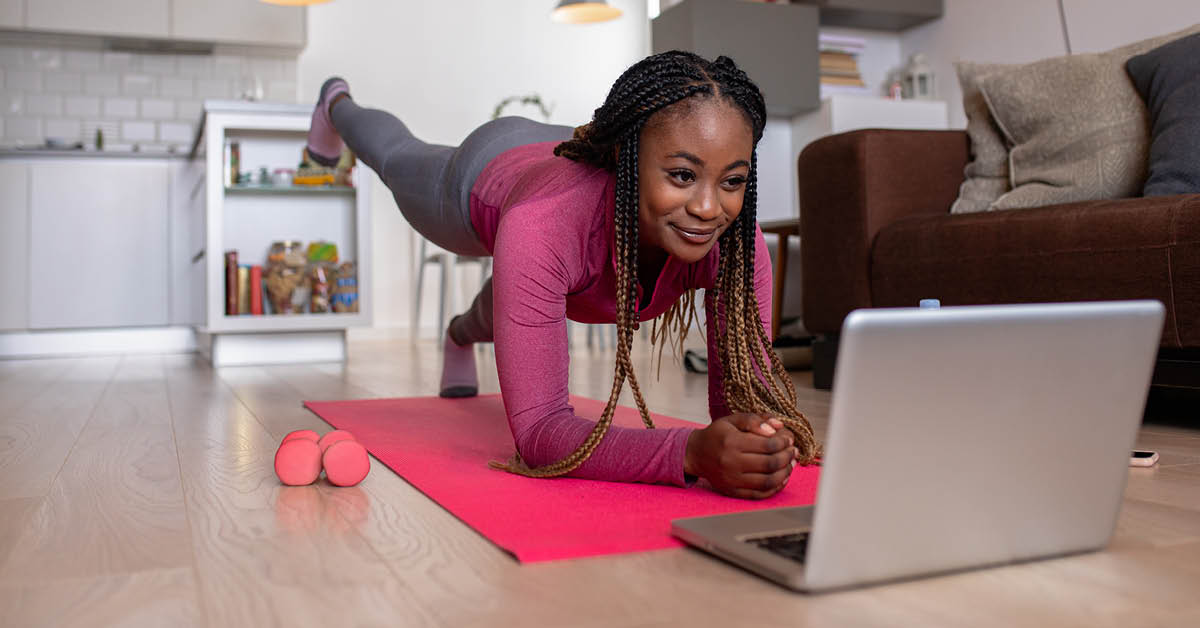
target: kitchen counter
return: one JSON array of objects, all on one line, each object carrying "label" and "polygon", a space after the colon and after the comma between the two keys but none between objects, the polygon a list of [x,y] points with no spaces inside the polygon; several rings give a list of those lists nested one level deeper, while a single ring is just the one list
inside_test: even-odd
[{"label": "kitchen counter", "polygon": [[186,151],[167,152],[163,151],[145,151],[111,150],[98,151],[90,149],[57,149],[35,148],[20,148],[9,147],[0,149],[0,159],[53,158],[70,158],[145,159],[187,159],[188,155]]}]

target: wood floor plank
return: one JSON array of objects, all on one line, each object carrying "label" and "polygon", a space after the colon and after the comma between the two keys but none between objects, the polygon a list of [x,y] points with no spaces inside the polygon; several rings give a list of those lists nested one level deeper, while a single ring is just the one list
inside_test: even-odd
[{"label": "wood floor plank", "polygon": [[1111,546],[1114,550],[1167,547],[1193,542],[1200,542],[1200,509],[1184,508],[1131,498],[1127,496],[1123,501],[1114,537]]},{"label": "wood floor plank", "polygon": [[[374,459],[372,472],[359,487],[365,499],[326,484],[320,488],[331,500],[366,501],[365,514],[360,506],[341,508],[347,519],[358,521],[364,538],[386,558],[394,573],[432,609],[440,626],[544,625],[549,626],[613,626],[672,614],[635,576],[638,568],[620,560],[592,559],[522,566]],[[244,397],[260,404],[255,413],[273,415],[278,421],[277,433],[307,425],[302,414],[311,414],[287,401],[301,395],[313,398],[368,398],[380,395],[328,371],[340,368],[325,366],[315,368],[297,367],[270,368],[274,383],[244,371],[223,374]]]},{"label": "wood floor plank", "polygon": [[211,626],[304,626],[433,625],[423,601],[402,585],[356,529],[355,519],[344,514],[357,502],[349,491],[330,501],[317,487],[282,487],[273,473],[273,456],[278,440],[210,369],[194,360],[172,359],[169,370],[170,400],[179,447],[183,481],[192,528],[191,548],[194,552],[203,605]]},{"label": "wood floor plank", "polygon": [[19,408],[42,392],[47,387],[64,374],[65,370],[76,362],[72,360],[0,360],[0,418]]},{"label": "wood floor plank", "polygon": [[35,375],[28,377],[15,376],[17,392],[9,391],[1,404],[7,408],[0,416],[0,473],[7,481],[0,483],[0,500],[22,497],[41,497],[47,495],[51,485],[113,376],[120,359],[109,357],[93,359],[32,361],[28,366]]},{"label": "wood floor plank", "polygon": [[1200,512],[1200,464],[1185,464],[1183,465],[1159,466],[1147,468],[1131,468],[1125,494],[1126,498],[1137,499]]},{"label": "wood floor plank", "polygon": [[44,498],[17,498],[0,500],[0,565],[4,564],[12,550],[21,540],[24,530],[38,524],[35,518],[42,505]]},{"label": "wood floor plank", "polygon": [[[71,375],[91,369],[103,374],[102,359],[0,365],[0,408],[17,406],[22,412],[0,415],[0,430],[16,416],[41,431],[21,437],[22,449],[60,457],[40,491],[0,493],[0,626],[58,625],[365,626],[690,626],[983,626],[1046,625],[1063,626],[1196,625],[1200,611],[1200,430],[1183,425],[1142,427],[1138,443],[1158,449],[1164,460],[1156,469],[1132,469],[1114,540],[1106,551],[815,596],[797,595],[696,550],[679,549],[522,566],[376,461],[370,476],[358,487],[281,487],[272,472],[272,457],[279,437],[295,428],[330,429],[301,405],[302,400],[428,395],[436,391],[440,361],[435,342],[352,342],[349,363],[213,370],[194,356],[131,358],[107,362],[111,385]],[[704,375],[685,375],[667,359],[661,379],[655,379],[648,353],[635,345],[634,359],[651,410],[706,422],[708,384]],[[576,393],[604,399],[612,380],[612,352],[575,347],[570,383]],[[821,433],[828,421],[830,394],[812,389],[809,373],[794,373],[800,405]],[[479,350],[481,391],[496,391],[489,351]],[[95,412],[80,414],[90,393]]]},{"label": "wood floor plank", "polygon": [[110,627],[158,627],[185,628],[204,625],[196,598],[193,570],[188,568],[143,571],[134,573],[64,579],[34,584],[0,584],[0,625],[14,627],[43,626],[91,628],[99,626]]},{"label": "wood floor plank", "polygon": [[62,579],[128,573],[144,570],[191,567],[187,518],[183,510],[178,465],[172,437],[160,356],[124,358],[33,518],[34,524],[23,529],[0,568],[0,583],[30,583]]}]

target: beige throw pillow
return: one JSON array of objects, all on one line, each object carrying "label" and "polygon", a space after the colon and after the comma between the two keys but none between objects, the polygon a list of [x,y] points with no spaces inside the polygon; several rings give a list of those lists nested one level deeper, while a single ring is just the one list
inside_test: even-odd
[{"label": "beige throw pillow", "polygon": [[986,75],[978,82],[989,109],[1010,146],[1009,169],[1012,189],[994,201],[989,209],[1009,209],[1050,205],[1085,200],[1139,196],[1146,174],[1149,135],[1147,110],[1124,69],[1126,59],[1200,30],[1200,24],[1180,32],[1142,41],[1103,53],[1081,54],[1047,59]]},{"label": "beige throw pillow", "polygon": [[980,79],[987,75],[1015,67],[1007,64],[987,64],[959,61],[954,64],[963,96],[963,105],[967,120],[966,131],[970,141],[970,152],[971,160],[964,169],[965,178],[960,187],[959,195],[949,211],[954,214],[986,211],[995,200],[1011,189],[1008,167],[1008,150],[1001,132],[992,118],[979,86]]}]

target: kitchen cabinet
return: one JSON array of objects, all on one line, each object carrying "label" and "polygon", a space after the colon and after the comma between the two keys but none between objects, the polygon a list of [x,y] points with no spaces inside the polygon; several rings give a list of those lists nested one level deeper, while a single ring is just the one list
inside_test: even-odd
[{"label": "kitchen cabinet", "polygon": [[81,33],[164,39],[169,36],[170,0],[25,0],[25,27],[31,30],[74,33]]},{"label": "kitchen cabinet", "polygon": [[23,26],[22,14],[24,1],[22,0],[0,0],[0,28],[18,28]]},{"label": "kitchen cabinet", "polygon": [[169,168],[170,215],[169,220],[169,320],[171,325],[189,326],[200,324],[204,315],[204,297],[205,267],[203,255],[205,244],[205,163],[197,160],[171,160]]},{"label": "kitchen cabinet", "polygon": [[28,176],[28,166],[23,163],[0,162],[0,270],[5,278],[3,282],[5,293],[0,299],[0,330],[16,330],[26,328],[28,323]]},{"label": "kitchen cabinet", "polygon": [[243,0],[172,0],[171,35],[175,39],[292,47],[301,48],[306,44],[306,11],[304,7],[274,5],[256,1],[250,2]]},{"label": "kitchen cabinet", "polygon": [[29,329],[43,329],[157,326],[168,324],[168,165],[165,160],[102,160],[88,158],[39,161],[30,164],[29,189]]}]

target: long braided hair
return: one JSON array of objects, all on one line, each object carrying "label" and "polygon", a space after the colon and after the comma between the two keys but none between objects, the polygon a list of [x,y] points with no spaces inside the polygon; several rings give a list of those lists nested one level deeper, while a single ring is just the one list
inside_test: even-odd
[{"label": "long braided hair", "polygon": [[[554,154],[615,172],[616,323],[617,344],[614,380],[607,406],[589,436],[567,458],[531,469],[516,455],[507,463],[493,462],[492,467],[531,477],[553,477],[567,474],[586,462],[610,427],[624,383],[628,380],[645,426],[654,428],[629,358],[637,320],[639,217],[638,157],[640,133],[650,117],[665,108],[690,98],[725,99],[743,113],[751,126],[755,146],[761,138],[767,115],[760,90],[730,58],[722,56],[711,62],[690,52],[672,51],[650,56],[628,68],[614,83],[605,102],[595,111],[591,122],[576,129],[573,138],[555,147]],[[757,190],[756,153],[752,157],[740,215],[719,238],[719,261],[715,285],[704,295],[714,319],[708,321],[719,339],[717,360],[723,371],[723,390],[727,406],[732,412],[753,412],[777,417],[794,433],[802,464],[811,463],[822,454],[809,423],[796,407],[796,394],[792,381],[775,354],[761,320],[753,284]],[[651,342],[681,346],[694,317],[694,293],[689,292],[664,313]],[[669,340],[672,330],[677,341]]]}]

